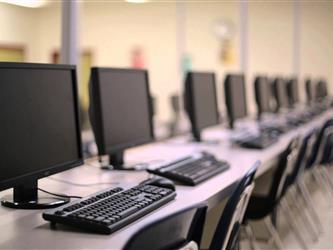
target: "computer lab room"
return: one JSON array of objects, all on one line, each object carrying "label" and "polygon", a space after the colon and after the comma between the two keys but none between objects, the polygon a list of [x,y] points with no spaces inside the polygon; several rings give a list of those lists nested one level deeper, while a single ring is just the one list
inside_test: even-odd
[{"label": "computer lab room", "polygon": [[299,249],[310,250],[333,249],[333,1],[214,0],[0,0],[0,249],[59,250],[86,249],[130,250],[243,250]]}]

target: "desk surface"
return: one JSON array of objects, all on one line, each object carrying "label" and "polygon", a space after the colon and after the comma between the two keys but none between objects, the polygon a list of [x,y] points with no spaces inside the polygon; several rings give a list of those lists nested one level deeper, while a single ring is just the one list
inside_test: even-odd
[{"label": "desk surface", "polygon": [[[205,202],[212,207],[227,197],[232,192],[238,181],[251,167],[259,159],[262,164],[257,173],[258,177],[269,169],[279,154],[288,144],[291,138],[321,125],[327,119],[333,115],[333,111],[327,111],[309,123],[282,136],[276,144],[264,150],[250,150],[231,145],[228,139],[230,131],[217,127],[207,130],[202,137],[206,139],[217,139],[221,141],[218,145],[211,145],[196,143],[188,143],[188,136],[182,136],[163,142],[155,143],[129,150],[126,156],[126,162],[132,163],[143,162],[155,162],[168,161],[201,150],[205,150],[215,154],[217,158],[229,161],[231,168],[227,171],[195,187],[177,186],[177,198],[163,207],[109,236],[94,234],[76,230],[59,224],[56,230],[51,230],[49,223],[43,220],[41,215],[43,211],[16,210],[0,207],[0,249],[118,249],[123,247],[129,237],[140,228],[148,223],[173,212],[199,202]],[[39,186],[49,191],[74,195],[85,196],[102,189],[114,186],[131,187],[148,177],[147,172],[113,171],[104,171],[99,169],[96,162],[92,162],[83,166],[40,180]],[[1,196],[12,191],[1,192]]]}]

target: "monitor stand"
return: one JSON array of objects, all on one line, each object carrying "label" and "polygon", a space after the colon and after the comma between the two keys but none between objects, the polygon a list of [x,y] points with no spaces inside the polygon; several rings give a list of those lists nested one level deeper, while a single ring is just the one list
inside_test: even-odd
[{"label": "monitor stand", "polygon": [[69,202],[70,198],[60,197],[38,197],[38,182],[37,180],[31,181],[15,187],[13,189],[13,195],[9,195],[2,198],[1,204],[6,207],[20,209],[44,209],[57,207],[65,204]]},{"label": "monitor stand", "polygon": [[109,165],[107,166],[102,166],[101,168],[105,170],[118,170],[133,171],[137,171],[146,170],[148,166],[147,164],[135,164],[137,165],[127,167],[124,163],[124,151],[118,151],[118,152],[111,154],[109,154]]},{"label": "monitor stand", "polygon": [[235,127],[235,123],[234,119],[229,118],[229,122],[228,120],[229,123],[229,127],[232,131]]},{"label": "monitor stand", "polygon": [[203,144],[212,145],[216,145],[220,143],[220,141],[218,140],[202,140],[201,133],[200,131],[196,131],[194,130],[192,131],[193,139],[192,141]]}]

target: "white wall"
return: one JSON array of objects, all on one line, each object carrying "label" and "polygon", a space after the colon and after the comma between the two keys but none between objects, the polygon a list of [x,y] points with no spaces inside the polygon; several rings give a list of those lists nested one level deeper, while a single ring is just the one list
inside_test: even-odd
[{"label": "white wall", "polygon": [[322,76],[327,78],[329,84],[330,92],[333,93],[333,26],[332,28],[333,20],[333,1],[319,2],[320,3],[308,1],[301,4],[301,76],[309,76],[314,78]]},{"label": "white wall", "polygon": [[136,46],[142,47],[145,51],[145,56],[149,73],[152,94],[158,97],[158,101],[157,111],[161,119],[165,120],[170,116],[169,107],[168,96],[180,90],[180,85],[177,78],[176,51],[175,21],[176,11],[174,3],[164,3],[137,5],[122,3],[115,3],[105,4],[89,2],[83,6],[81,33],[81,43],[83,48],[91,48],[94,53],[94,61],[97,66],[130,67],[130,51]]},{"label": "white wall", "polygon": [[32,62],[40,62],[45,63],[50,62],[51,54],[54,49],[60,47],[60,28],[61,24],[60,11],[60,7],[57,3],[40,9],[32,9],[1,3],[0,4],[0,45],[16,44],[24,46],[26,50],[26,60]]},{"label": "white wall", "polygon": [[255,76],[261,74],[271,76],[271,77],[282,76],[290,77],[292,73],[292,49],[293,15],[292,2],[266,1],[249,3],[248,38],[249,43],[248,46],[248,75],[247,79],[248,85],[248,90],[247,94],[250,101],[250,111],[254,112],[256,109],[254,98],[254,89],[253,84]]},{"label": "white wall", "polygon": [[[186,37],[186,44],[187,52],[191,57],[193,61],[193,70],[206,71],[214,71],[217,76],[217,88],[219,100],[220,100],[219,105],[221,111],[225,110],[224,100],[223,81],[226,73],[231,72],[239,72],[239,66],[238,54],[239,46],[239,8],[236,2],[219,2],[206,3],[203,2],[199,3],[187,3],[187,13],[186,28],[187,32]],[[235,57],[232,65],[226,65],[221,62],[221,40],[215,33],[214,26],[220,19],[227,20],[235,26],[235,34],[232,42],[234,47]]]},{"label": "white wall", "polygon": [[33,36],[35,31],[36,17],[36,11],[29,9],[18,7],[11,5],[0,3],[0,45],[16,45],[25,47],[26,56],[28,60],[32,57],[32,52],[31,48],[35,43],[35,36]]},{"label": "white wall", "polygon": [[[135,46],[141,46],[147,51],[145,55],[150,76],[152,93],[158,97],[158,112],[161,119],[166,120],[170,115],[168,95],[182,91],[182,83],[179,79],[176,31],[176,6],[174,2],[160,2],[144,4],[137,4],[102,2],[95,2],[91,1],[82,5],[80,42],[82,48],[90,49],[94,55],[94,64],[98,66],[130,67],[130,50]],[[230,2],[187,2],[185,46],[187,52],[193,60],[193,69],[198,70],[214,70],[218,76],[219,96],[223,97],[221,87],[226,72],[239,71],[238,51],[239,47],[239,4],[235,1]],[[292,2],[267,1],[249,2],[248,39],[248,73],[247,80],[250,111],[255,111],[253,92],[253,77],[257,74],[267,74],[271,76],[282,75],[287,77],[292,75],[292,39],[293,9]],[[59,3],[53,3],[47,7],[39,9],[30,9],[3,4],[0,4],[0,43],[9,43],[26,44],[28,61],[41,62],[50,62],[52,52],[60,47],[61,9]],[[326,77],[332,90],[333,78],[333,48],[333,30],[331,26],[333,22],[333,2],[301,2],[301,76]],[[223,66],[219,60],[220,43],[213,31],[213,24],[220,19],[227,19],[235,23],[235,37],[233,41],[235,47],[236,59],[233,65]],[[221,105],[222,111],[225,105]]]}]

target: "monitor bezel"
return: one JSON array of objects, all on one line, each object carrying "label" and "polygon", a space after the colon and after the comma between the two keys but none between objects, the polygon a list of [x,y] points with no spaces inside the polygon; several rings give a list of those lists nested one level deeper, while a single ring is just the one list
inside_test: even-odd
[{"label": "monitor bezel", "polygon": [[[186,76],[185,85],[185,92],[186,98],[188,103],[186,108],[189,116],[192,128],[192,131],[196,131],[199,132],[204,129],[210,127],[220,124],[219,118],[219,114],[217,96],[216,77],[214,72],[189,71]],[[208,124],[208,125],[200,127],[198,125],[196,108],[195,107],[196,100],[195,99],[193,84],[193,77],[195,77],[195,75],[208,75],[212,76],[213,82],[214,101],[214,105],[216,109],[216,115],[215,113],[216,122]]]},{"label": "monitor bezel", "polygon": [[[281,77],[282,76],[278,76],[273,79],[273,95],[275,99],[276,105],[275,109],[277,113],[278,112],[282,110],[287,109],[289,108],[289,104],[288,87],[288,83],[285,78]],[[285,93],[284,97],[279,94],[280,90],[284,91]],[[287,98],[286,99],[286,103],[283,103],[283,98]],[[279,83],[281,83],[285,86],[279,86]],[[282,99],[280,98],[282,97]]]},{"label": "monitor bezel", "polygon": [[[273,112],[270,104],[271,94],[271,89],[269,80],[267,76],[261,75],[259,75],[255,77],[254,83],[255,95],[255,99],[257,107],[257,110],[258,116],[261,116],[262,114],[269,113]],[[264,106],[262,102],[263,98],[267,98],[266,97],[262,97],[266,95],[264,94],[267,94],[268,106],[267,110],[266,107],[262,107]],[[268,91],[268,93],[263,93],[262,90],[262,85],[266,85],[264,84],[268,85],[266,87]],[[264,81],[265,81],[265,83],[261,82]]]},{"label": "monitor bezel", "polygon": [[[316,81],[315,86],[315,101],[319,101],[323,100],[329,96],[328,89],[328,87],[326,79],[320,79]],[[325,89],[322,89],[323,88]],[[322,92],[323,91],[325,92]]]},{"label": "monitor bezel", "polygon": [[316,97],[316,93],[315,84],[313,80],[313,79],[310,78],[306,78],[304,83],[305,87],[306,97],[308,103],[312,103],[315,102]]},{"label": "monitor bezel", "polygon": [[75,120],[76,125],[78,157],[79,158],[72,161],[54,165],[44,169],[45,170],[40,170],[8,179],[4,181],[0,181],[0,191],[15,187],[28,181],[37,180],[54,174],[68,170],[81,165],[84,163],[83,156],[82,145],[81,130],[79,108],[79,102],[77,80],[76,70],[76,66],[72,65],[54,64],[28,63],[2,62],[0,62],[0,69],[33,69],[39,70],[43,69],[48,70],[67,70],[71,71],[72,77],[73,98],[74,102]]},{"label": "monitor bezel", "polygon": [[[230,122],[232,125],[233,128],[233,123],[237,120],[242,119],[247,117],[249,115],[247,105],[247,95],[246,88],[245,75],[241,73],[230,73],[225,76],[224,86],[225,102],[228,115],[229,119],[229,124]],[[231,92],[232,92],[232,78],[234,77],[241,77],[242,79],[243,88],[244,92],[244,97],[243,102],[244,100],[244,107],[245,113],[243,116],[239,117],[235,117],[234,112],[235,112],[233,103],[232,102],[232,98],[234,97]]]},{"label": "monitor bezel", "polygon": [[[295,77],[288,79],[286,83],[287,92],[289,105],[290,107],[294,107],[296,105],[300,102],[299,88],[298,79]],[[293,91],[296,90],[296,92]]]},{"label": "monitor bezel", "polygon": [[[153,119],[153,113],[150,100],[151,96],[149,86],[149,82],[148,71],[144,69],[120,68],[96,67],[91,67],[91,87],[92,95],[94,99],[92,100],[94,108],[93,109],[93,117],[96,127],[94,131],[95,136],[100,137],[95,141],[100,145],[97,145],[99,155],[111,154],[137,146],[149,143],[155,140],[154,134]],[[145,81],[147,101],[149,117],[149,138],[141,138],[131,142],[127,142],[116,146],[106,146],[105,140],[105,136],[104,136],[106,132],[104,128],[103,109],[102,107],[100,87],[100,79],[99,74],[104,72],[108,72],[133,73],[143,73],[145,77]]]}]

